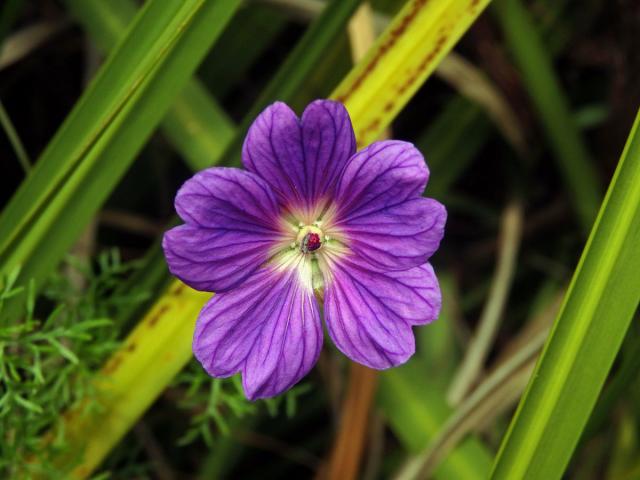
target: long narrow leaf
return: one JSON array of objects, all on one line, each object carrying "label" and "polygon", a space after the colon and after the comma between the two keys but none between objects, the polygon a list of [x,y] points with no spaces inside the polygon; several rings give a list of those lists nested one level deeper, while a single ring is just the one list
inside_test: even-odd
[{"label": "long narrow leaf", "polygon": [[595,403],[640,300],[640,256],[637,249],[640,244],[640,116],[639,112],[618,166],[560,312],[532,378],[504,440],[494,466],[492,479],[556,479],[562,476]]},{"label": "long narrow leaf", "polygon": [[[409,363],[401,367],[385,372],[381,375],[378,401],[393,430],[407,448],[410,453],[418,453],[434,438],[451,414],[451,410],[446,402],[444,389],[428,382],[422,369],[416,364]],[[470,438],[461,444],[440,466],[435,473],[436,478],[445,480],[449,479],[472,480],[485,478],[490,469],[491,456],[477,439]]]},{"label": "long narrow leaf", "polygon": [[224,2],[204,2],[200,0],[161,2],[156,0],[147,3],[127,37],[107,63],[39,160],[31,176],[23,184],[0,218],[0,271],[7,271],[16,265],[22,265],[21,276],[38,280],[54,267],[87,222],[106,198],[161,119],[210,46],[239,5],[239,0]]},{"label": "long narrow leaf", "polygon": [[523,80],[541,119],[541,124],[545,131],[556,157],[558,166],[563,176],[582,227],[586,233],[591,228],[600,200],[600,190],[594,163],[582,139],[571,113],[568,101],[553,70],[552,59],[546,51],[541,39],[525,7],[517,0],[500,0],[495,3],[495,10],[515,60],[522,73]]},{"label": "long narrow leaf", "polygon": [[[356,126],[356,137],[360,145],[365,145],[376,139],[379,134],[395,117],[479,14],[490,0],[412,0],[402,9],[365,58],[337,88],[334,97],[346,105],[351,115],[361,119]],[[366,94],[355,95],[363,90]]]},{"label": "long narrow leaf", "polygon": [[[174,101],[173,106],[162,123],[163,131],[170,141],[183,156],[191,168],[198,170],[210,165],[212,159],[220,155],[233,136],[234,125],[217,102],[206,91],[205,87],[197,80],[191,79]],[[125,34],[128,26],[138,10],[132,0],[112,0],[107,2],[100,0],[65,0],[68,9],[79,20],[98,46],[104,51],[111,50]]]}]

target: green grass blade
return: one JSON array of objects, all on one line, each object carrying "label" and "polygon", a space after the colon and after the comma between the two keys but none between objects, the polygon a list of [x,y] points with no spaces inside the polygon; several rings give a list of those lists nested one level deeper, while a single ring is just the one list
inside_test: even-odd
[{"label": "green grass blade", "polygon": [[480,107],[461,96],[457,96],[447,104],[442,113],[416,141],[416,145],[420,151],[424,152],[430,169],[432,173],[428,186],[428,195],[440,199],[468,166],[481,148],[489,138],[492,132],[492,125]]},{"label": "green grass blade", "polygon": [[[220,155],[228,143],[233,137],[234,125],[222,108],[197,79],[191,79],[175,100],[171,109],[163,121],[162,126],[163,132],[193,170],[204,169],[211,164],[212,159]],[[75,18],[79,21],[103,51],[110,51],[125,34],[137,11],[135,4],[130,0],[115,0],[107,2],[100,0],[65,0],[66,5]]]},{"label": "green grass blade", "polygon": [[477,380],[484,366],[499,329],[510,291],[512,287],[517,264],[517,258],[522,235],[523,213],[523,208],[519,201],[511,201],[505,208],[502,217],[498,242],[499,246],[495,270],[487,300],[480,315],[477,327],[472,338],[467,346],[467,350],[457,372],[452,379],[448,394],[448,399],[451,404],[458,405],[467,395]]},{"label": "green grass blade", "polygon": [[522,79],[535,107],[538,112],[544,130],[557,159],[558,164],[570,194],[573,205],[579,216],[580,224],[585,232],[589,231],[597,212],[601,196],[594,162],[585,146],[574,120],[566,97],[554,72],[551,59],[525,7],[517,0],[500,0],[495,2],[494,8],[516,63],[522,74]]},{"label": "green grass blade", "polygon": [[22,278],[40,278],[54,267],[113,188],[164,115],[203,57],[240,4],[239,0],[224,2],[204,2],[200,0],[161,2],[156,0],[147,3],[126,37],[101,70],[99,74],[40,158],[30,177],[23,184],[0,218],[0,271],[7,271],[16,265],[22,265]]},{"label": "green grass blade", "polygon": [[97,0],[64,0],[64,4],[75,19],[79,21],[88,32],[91,38],[100,49],[105,52],[113,48],[126,33],[138,10],[135,3],[130,0],[112,0],[108,2]]},{"label": "green grass blade", "polygon": [[638,275],[640,268],[640,256],[637,249],[640,244],[640,116],[639,112],[618,166],[556,322],[524,396],[503,442],[493,470],[492,479],[556,479],[562,476],[595,403],[640,300],[640,283]]},{"label": "green grass blade", "polygon": [[[383,372],[380,376],[380,386],[378,392],[378,402],[390,424],[392,429],[411,453],[418,453],[432,440],[452,413],[445,400],[445,391],[426,381],[424,370],[417,363],[409,363],[400,367]],[[491,467],[491,457],[485,447],[476,439],[471,438],[463,442],[441,463],[434,476],[439,479],[457,479],[461,480],[485,478]]]},{"label": "green grass blade", "polygon": [[269,48],[274,44],[287,28],[289,24],[284,13],[269,5],[264,5],[260,2],[252,2],[249,8],[244,8],[240,10],[212,50],[207,60],[199,72],[200,77],[217,98],[223,98],[235,90],[244,88],[247,79],[252,79],[252,68],[264,57],[269,57],[270,53]]},{"label": "green grass blade", "polygon": [[14,127],[8,114],[2,102],[0,100],[0,126],[4,131],[13,149],[17,159],[26,175],[30,172],[32,167],[31,163],[18,134]]},{"label": "green grass blade", "polygon": [[195,171],[210,167],[214,159],[219,158],[229,143],[234,138],[235,126],[223,109],[200,82],[193,80],[184,87],[169,113],[162,122],[162,131],[176,149],[183,157],[188,166]]}]

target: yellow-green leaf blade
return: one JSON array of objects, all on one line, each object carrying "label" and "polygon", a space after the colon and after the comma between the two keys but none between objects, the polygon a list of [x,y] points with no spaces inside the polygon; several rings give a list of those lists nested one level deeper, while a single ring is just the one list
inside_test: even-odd
[{"label": "yellow-green leaf blade", "polygon": [[354,124],[359,145],[371,143],[395,117],[486,6],[491,0],[410,0],[401,10],[368,54],[337,88],[332,97],[344,103],[352,116],[358,119]]}]

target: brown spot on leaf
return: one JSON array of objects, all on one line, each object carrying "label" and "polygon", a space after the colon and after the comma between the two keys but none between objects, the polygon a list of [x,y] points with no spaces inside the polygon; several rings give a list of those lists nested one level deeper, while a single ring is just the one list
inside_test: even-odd
[{"label": "brown spot on leaf", "polygon": [[149,328],[151,328],[155,326],[158,322],[163,314],[167,312],[169,310],[169,306],[167,305],[162,305],[154,315],[149,318],[148,324]]},{"label": "brown spot on leaf", "polygon": [[416,68],[397,89],[397,93],[401,96],[405,94],[408,89],[414,84],[419,77],[428,67],[442,50],[446,43],[448,37],[446,33],[443,33],[438,39],[435,46],[420,63]]},{"label": "brown spot on leaf", "polygon": [[107,363],[103,370],[103,373],[109,375],[114,373],[120,365],[122,363],[122,359],[121,355],[116,355]]},{"label": "brown spot on leaf", "polygon": [[183,292],[186,287],[186,285],[182,283],[179,283],[176,287],[172,289],[169,293],[174,296],[178,296]]},{"label": "brown spot on leaf", "polygon": [[78,478],[84,478],[88,477],[90,472],[88,468],[89,467],[87,467],[83,465],[76,468],[74,471]]},{"label": "brown spot on leaf", "polygon": [[345,103],[348,98],[360,87],[363,82],[377,66],[383,56],[397,43],[398,39],[407,29],[415,19],[420,10],[425,6],[428,0],[414,0],[407,14],[399,21],[397,26],[390,31],[388,37],[385,42],[381,44],[378,48],[375,56],[369,60],[364,70],[356,79],[346,92],[336,98],[340,102]]}]

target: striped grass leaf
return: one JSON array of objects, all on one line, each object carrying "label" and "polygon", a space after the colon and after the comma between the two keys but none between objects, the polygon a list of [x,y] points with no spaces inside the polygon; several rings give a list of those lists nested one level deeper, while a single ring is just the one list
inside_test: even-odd
[{"label": "striped grass leaf", "polygon": [[640,301],[640,283],[638,275],[640,268],[640,256],[637,249],[640,244],[640,116],[639,112],[602,206],[573,278],[563,305],[523,398],[504,439],[493,468],[492,479],[552,479],[561,478],[588,419]]},{"label": "striped grass leaf", "polygon": [[[191,79],[176,97],[170,110],[162,122],[162,131],[193,170],[198,170],[209,166],[213,158],[219,156],[233,136],[235,126],[212,96],[208,94],[205,87],[195,79]],[[65,0],[66,6],[73,16],[79,21],[98,47],[105,52],[111,50],[126,33],[127,28],[138,10],[133,0],[113,0],[106,2],[99,0]]]},{"label": "striped grass leaf", "polygon": [[22,277],[38,281],[54,267],[111,191],[168,109],[203,57],[240,4],[239,0],[224,2],[207,2],[200,0],[162,2],[154,0],[147,3],[130,29],[127,36],[108,60],[39,159],[32,173],[14,196],[0,218],[0,271],[5,272],[20,264]]},{"label": "striped grass leaf", "polygon": [[[352,116],[359,120],[355,125],[356,136],[359,146],[370,144],[390,123],[486,6],[490,0],[411,0],[405,5],[366,56],[338,87],[334,93],[334,98],[344,103]],[[373,109],[372,102],[376,104]]]},{"label": "striped grass leaf", "polygon": [[[437,64],[490,1],[435,0],[427,4],[422,0],[409,0],[362,62],[358,64],[332,94],[332,98],[342,99],[350,111],[356,132],[363,132],[363,126],[368,125],[367,138],[377,138],[433,70]],[[121,413],[127,420],[126,432],[170,381],[153,366],[154,358],[123,355],[124,347],[112,357],[120,359],[119,369],[144,372],[133,386],[110,378],[102,379],[103,390],[100,395],[105,398],[105,407],[98,416],[88,419],[79,420],[73,417],[73,410],[63,420],[63,428],[92,431],[98,431],[115,414],[111,409],[116,407],[107,399],[120,396],[126,391],[128,395],[136,395],[138,400],[134,404],[121,406],[127,412]],[[162,344],[173,341],[188,345],[191,341],[194,318],[207,300],[207,295],[196,294],[177,280],[173,280],[167,289],[149,310],[157,312],[160,306],[170,302],[180,302],[182,310],[166,320],[190,325],[190,329],[182,329],[178,332],[158,331],[139,339],[145,344]],[[71,449],[99,450],[92,443],[104,444],[99,449],[103,456],[118,440],[117,436],[101,438],[81,435],[70,442]],[[387,111],[387,104],[379,99],[380,89],[393,88],[405,75],[412,85],[395,94],[396,108]],[[171,371],[178,371],[186,364],[190,356],[175,355]],[[428,65],[413,66],[416,53],[422,58],[429,58]],[[437,22],[425,21],[425,10],[436,16]],[[368,79],[366,72],[377,72],[376,81]],[[440,32],[447,31],[449,35],[427,35],[432,30]],[[374,126],[368,123],[373,116],[380,119]],[[362,104],[368,104],[369,108],[364,111],[355,107]],[[153,349],[153,345],[148,346],[138,344],[138,348]],[[230,162],[238,161],[225,154],[225,159]],[[101,459],[91,458],[92,466],[96,464]],[[403,73],[393,75],[394,68]],[[140,329],[147,316],[138,323]],[[406,63],[414,68],[401,68]],[[92,468],[83,469],[87,475]],[[125,341],[125,345],[129,344],[130,338]]]}]

